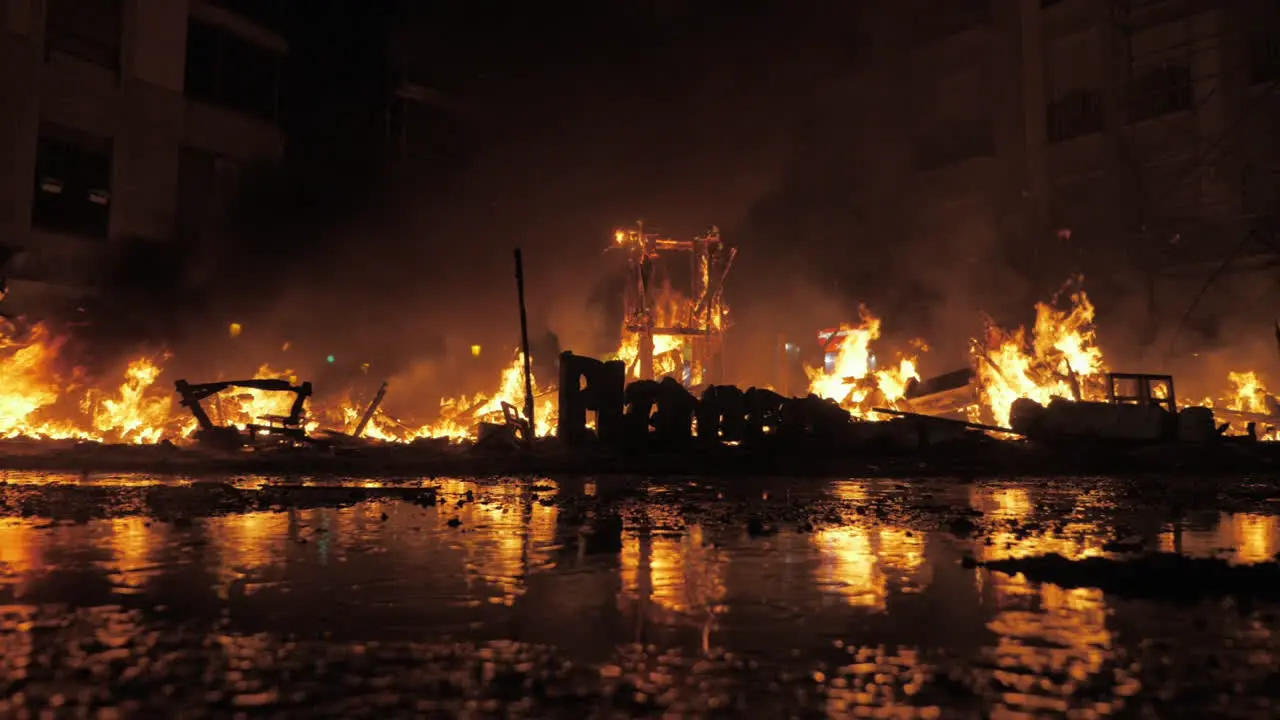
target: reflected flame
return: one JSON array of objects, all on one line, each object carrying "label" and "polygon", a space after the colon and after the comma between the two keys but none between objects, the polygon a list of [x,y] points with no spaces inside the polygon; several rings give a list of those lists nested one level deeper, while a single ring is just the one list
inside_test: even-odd
[{"label": "reflected flame", "polygon": [[812,534],[811,541],[819,550],[821,559],[815,571],[818,582],[825,586],[833,587],[853,606],[879,610],[884,608],[886,593],[886,580],[878,565],[877,558],[872,547],[871,534],[868,529],[859,527],[839,527],[823,529]]},{"label": "reflected flame", "polygon": [[1280,548],[1280,517],[1272,515],[1248,514],[1237,514],[1231,518],[1231,522],[1227,524],[1232,530],[1231,544],[1237,548],[1236,554],[1238,562],[1250,564],[1274,561]]},{"label": "reflected flame", "polygon": [[705,547],[702,528],[695,525],[679,538],[653,537],[650,545],[651,553],[649,567],[652,592],[652,600],[668,610],[679,613],[712,612],[712,607],[725,598],[725,588],[720,566],[711,550]]},{"label": "reflected flame", "polygon": [[148,567],[153,549],[164,542],[158,535],[164,532],[162,524],[150,524],[145,517],[126,517],[109,520],[110,535],[109,541],[113,556],[107,567],[116,586],[116,592],[139,593],[148,578],[158,572]]},{"label": "reflected flame", "polygon": [[41,565],[43,559],[32,536],[37,532],[29,520],[18,518],[0,518],[0,573],[8,575],[23,576],[30,573]]}]

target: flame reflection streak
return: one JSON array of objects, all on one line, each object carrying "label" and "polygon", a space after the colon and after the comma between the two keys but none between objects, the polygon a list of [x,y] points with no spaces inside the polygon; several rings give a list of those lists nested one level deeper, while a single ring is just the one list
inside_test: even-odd
[{"label": "flame reflection streak", "polygon": [[1280,520],[1277,516],[1245,513],[1232,516],[1229,523],[1233,531],[1232,545],[1236,548],[1236,560],[1241,563],[1260,563],[1275,560],[1280,546]]},{"label": "flame reflection streak", "polygon": [[989,542],[975,548],[975,553],[981,560],[996,560],[1046,554],[1056,554],[1074,560],[1103,555],[1106,535],[1102,527],[1095,522],[1071,522],[1063,524],[1060,530],[1052,534],[1044,531],[1021,531],[1033,518],[1034,504],[1028,491],[1021,488],[989,488],[975,487],[970,490],[971,506],[993,517],[1013,521],[1014,525],[996,526],[988,535]]},{"label": "flame reflection streak", "polygon": [[[218,555],[216,571],[220,592],[225,598],[234,584],[267,567],[279,564],[285,556],[285,548],[296,525],[295,512],[271,512],[265,511],[224,516],[214,521],[205,522],[203,526]],[[255,585],[245,584],[245,592],[251,592]]]},{"label": "flame reflection streak", "polygon": [[21,579],[30,574],[42,565],[43,559],[38,544],[33,536],[36,531],[29,520],[18,518],[0,518],[0,576]]},{"label": "flame reflection streak", "polygon": [[702,526],[694,524],[687,527],[678,537],[631,531],[624,534],[619,567],[622,591],[625,596],[651,602],[666,612],[688,615],[714,615],[726,594],[723,561],[715,547],[707,543]]},{"label": "flame reflection streak", "polygon": [[[456,513],[437,513],[438,532],[451,534],[457,532],[446,525],[456,516],[465,527],[488,529],[482,539],[471,538],[457,546],[464,553],[468,577],[477,579],[498,590],[500,594],[489,601],[511,606],[527,590],[527,576],[532,570],[550,566],[555,543],[558,507],[533,501],[530,489],[522,484],[507,483],[485,488],[483,497],[475,484],[454,480],[441,482],[440,491],[448,495],[465,495],[469,492],[474,500],[463,504]],[[543,492],[548,498],[554,492]]]},{"label": "flame reflection streak", "polygon": [[[1112,654],[1112,636],[1107,627],[1108,609],[1101,590],[1089,588],[1067,590],[1048,584],[1033,586],[1020,576],[1011,578],[994,573],[998,611],[987,627],[999,637],[990,652],[993,665],[992,678],[1001,691],[998,709],[1005,712],[1028,713],[1066,713],[1097,710],[1081,691],[1085,686],[1097,683],[1111,684],[1116,691],[1137,682],[1124,667],[1110,667],[1113,678],[1108,676],[1108,662]],[[1114,700],[1109,709],[1118,709]]]},{"label": "flame reflection streak", "polygon": [[819,552],[819,561],[815,571],[817,581],[820,586],[832,588],[852,606],[878,610],[884,609],[887,591],[886,580],[872,546],[871,531],[862,527],[850,526],[823,529],[812,533],[811,541]]},{"label": "flame reflection streak", "polygon": [[124,594],[136,594],[141,592],[147,580],[158,574],[162,570],[151,566],[153,550],[165,542],[166,529],[162,523],[151,523],[144,517],[133,516],[109,520],[109,543],[111,550],[111,559],[105,565],[116,592]]},{"label": "flame reflection streak", "polygon": [[651,574],[652,600],[662,607],[672,612],[690,614],[714,614],[716,605],[725,598],[725,588],[721,564],[715,550],[705,545],[702,526],[693,525],[679,538],[653,537],[650,544],[651,552],[649,568]]},{"label": "flame reflection streak", "polygon": [[1199,556],[1211,556],[1229,548],[1231,561],[1242,564],[1253,564],[1275,561],[1280,550],[1280,516],[1255,513],[1221,513],[1214,528],[1208,531],[1188,529],[1178,524],[1160,534],[1159,543],[1160,549],[1171,552],[1182,552]]},{"label": "flame reflection streak", "polygon": [[917,705],[912,700],[933,677],[934,669],[920,660],[918,651],[913,648],[898,648],[895,652],[882,647],[848,647],[851,663],[833,669],[829,676],[822,672],[815,673],[815,680],[825,685],[826,713],[831,718],[860,717],[885,717],[935,720],[942,715],[940,707],[933,705]]}]

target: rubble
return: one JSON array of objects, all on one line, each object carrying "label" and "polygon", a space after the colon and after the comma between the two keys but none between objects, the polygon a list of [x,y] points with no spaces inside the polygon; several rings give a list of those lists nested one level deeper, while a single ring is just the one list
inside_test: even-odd
[{"label": "rubble", "polygon": [[1094,557],[1073,561],[1059,555],[1048,555],[981,563],[966,561],[966,565],[983,567],[1006,574],[1022,574],[1032,581],[1050,583],[1069,589],[1081,587],[1099,588],[1111,596],[1190,604],[1217,598],[1232,597],[1242,602],[1252,599],[1274,600],[1280,596],[1280,563],[1272,561],[1250,565],[1233,565],[1220,558],[1195,558],[1173,553],[1152,553],[1128,560]]}]

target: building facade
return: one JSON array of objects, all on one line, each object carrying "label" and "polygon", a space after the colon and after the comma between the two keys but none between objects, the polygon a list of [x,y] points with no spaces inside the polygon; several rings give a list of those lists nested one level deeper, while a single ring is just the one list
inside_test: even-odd
[{"label": "building facade", "polygon": [[271,25],[273,2],[244,3],[231,0],[0,0],[0,99],[7,111],[0,115],[0,244],[9,250],[7,311],[38,312],[49,303],[85,292],[122,243],[132,239],[167,240],[189,228],[195,233],[225,199],[238,167],[279,158],[283,143],[277,119],[281,66],[289,45]]},{"label": "building facade", "polygon": [[[1268,0],[955,0],[945,3],[914,0],[862,4],[854,38],[859,67],[832,97],[844,106],[846,155],[857,159],[851,201],[861,208],[868,236],[897,238],[901,257],[935,289],[955,288],[967,276],[974,294],[1023,303],[1075,272],[1085,272],[1090,288],[1103,295],[1158,291],[1133,287],[1137,275],[1156,285],[1160,278],[1212,264],[1239,246],[1244,256],[1274,250],[1280,193],[1280,6]],[[1033,279],[1020,289],[1003,276]],[[920,247],[929,247],[928,263],[918,260]]]}]

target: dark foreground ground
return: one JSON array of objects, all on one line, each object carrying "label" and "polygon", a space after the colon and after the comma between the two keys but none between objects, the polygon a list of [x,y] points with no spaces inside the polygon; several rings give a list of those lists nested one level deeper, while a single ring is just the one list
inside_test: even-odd
[{"label": "dark foreground ground", "polygon": [[336,446],[264,447],[227,452],[186,444],[128,445],[24,439],[0,439],[0,469],[15,471],[140,473],[218,478],[241,474],[275,475],[300,474],[374,478],[414,476],[580,475],[623,474],[653,476],[677,475],[728,478],[759,475],[818,478],[864,476],[905,479],[1006,476],[1077,476],[1155,474],[1191,477],[1270,473],[1280,474],[1280,443],[1227,441],[1202,444],[1123,445],[1075,442],[1052,445],[1015,440],[999,440],[974,430],[961,435],[948,428],[947,440],[919,445],[920,429],[908,423],[863,423],[868,427],[889,429],[875,442],[830,445],[811,440],[792,443],[775,437],[753,447],[692,444],[679,451],[658,447],[617,451],[602,447],[576,449],[564,446],[556,438],[540,438],[531,451],[495,444],[487,446],[431,441],[411,444],[350,442]]},{"label": "dark foreground ground", "polygon": [[246,477],[198,483],[133,476],[56,476],[10,472],[0,488],[0,717],[401,717],[737,715],[755,717],[1276,717],[1280,710],[1280,568],[1280,486],[1274,478],[1009,480],[996,481],[579,479],[401,480],[391,483]]}]

